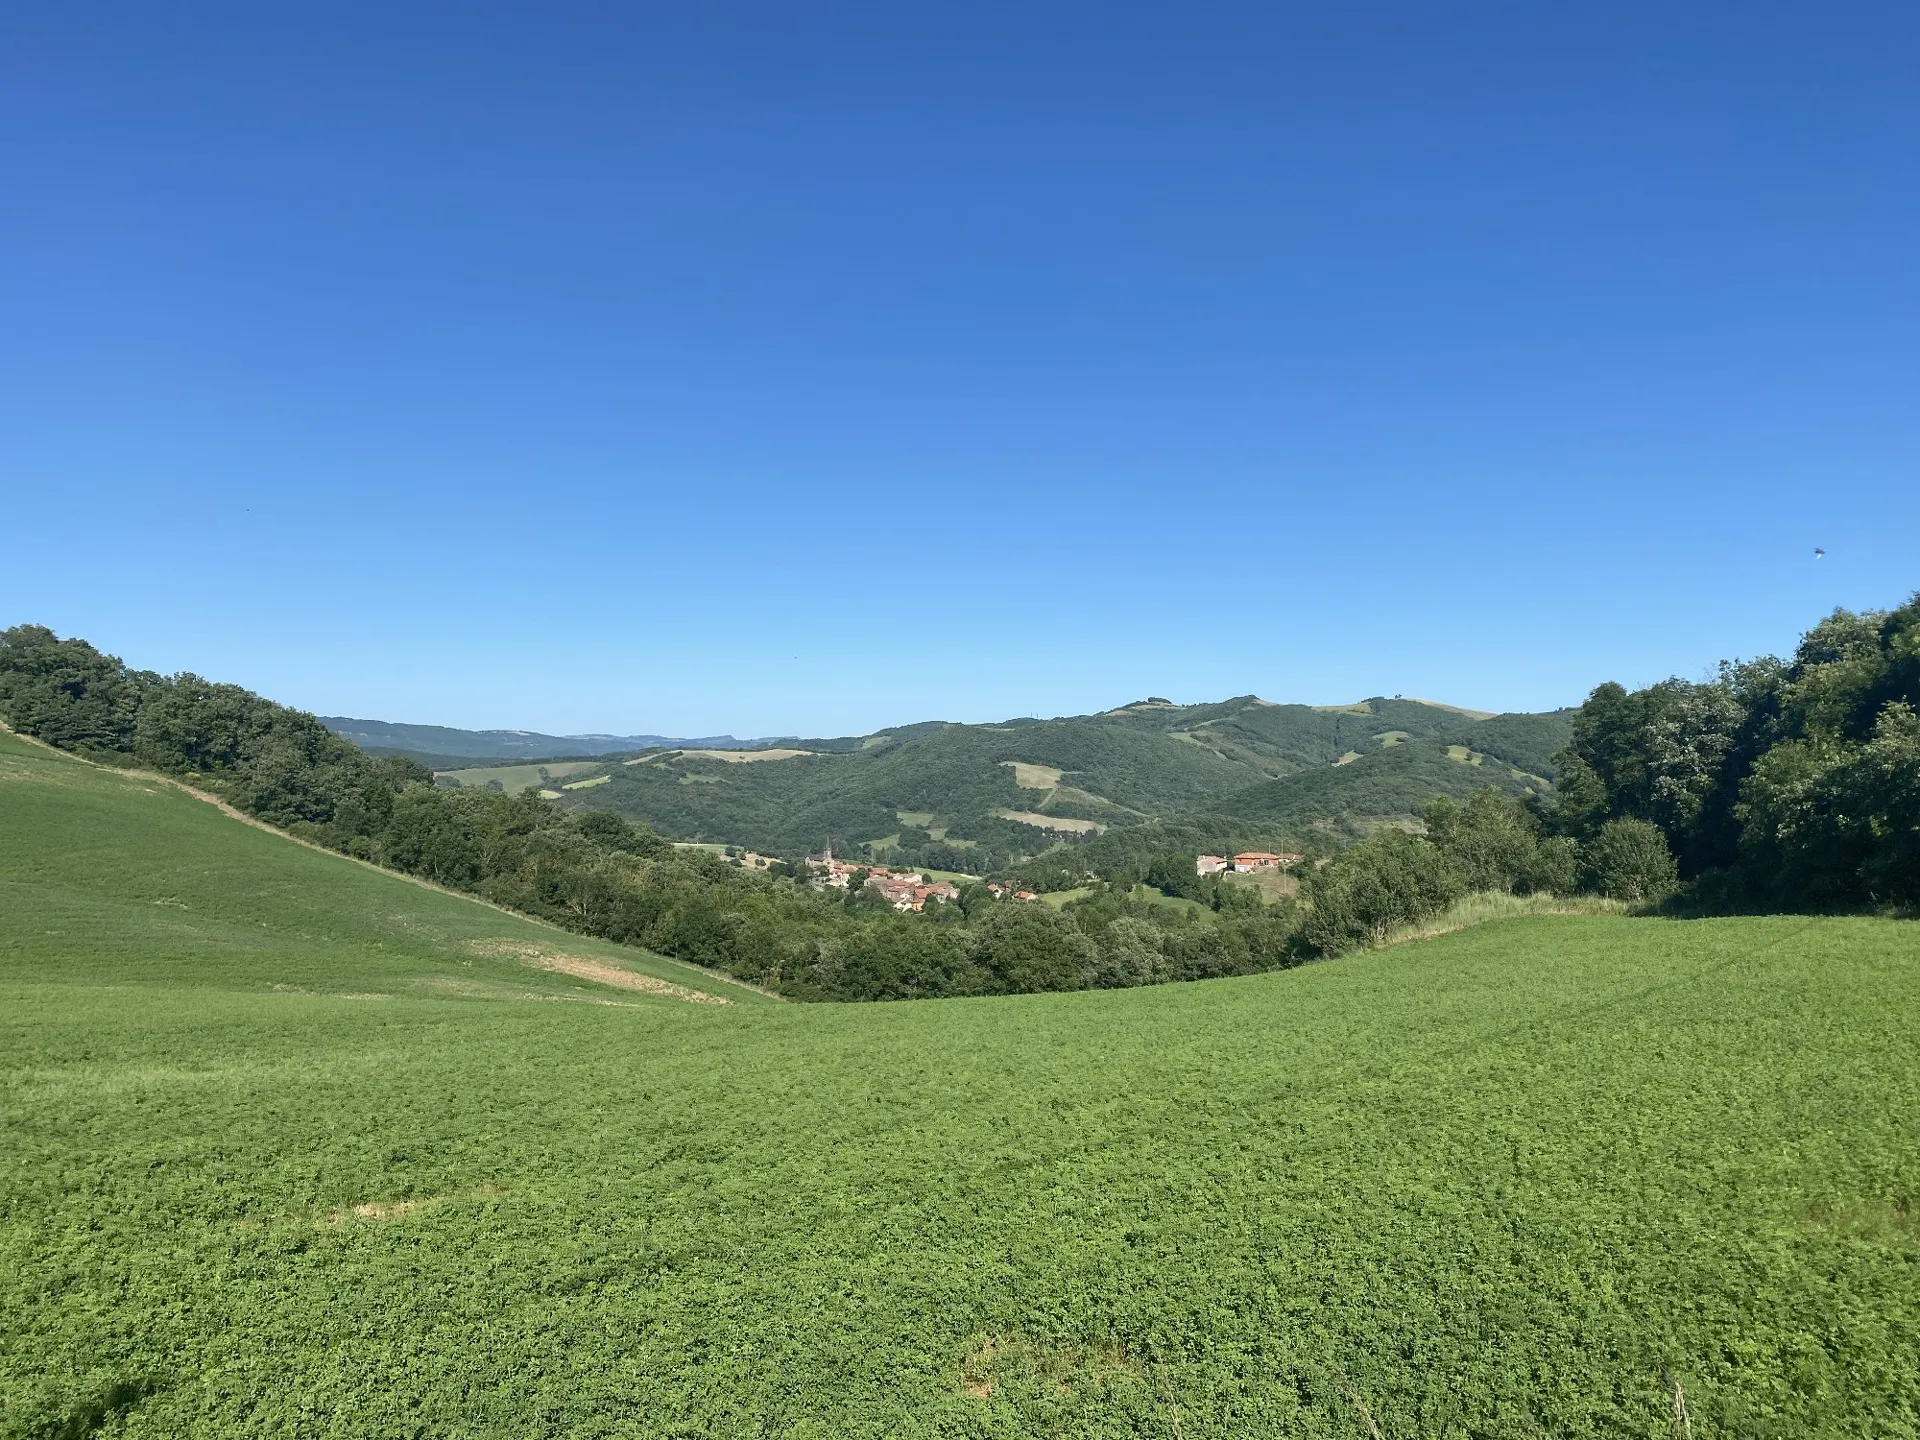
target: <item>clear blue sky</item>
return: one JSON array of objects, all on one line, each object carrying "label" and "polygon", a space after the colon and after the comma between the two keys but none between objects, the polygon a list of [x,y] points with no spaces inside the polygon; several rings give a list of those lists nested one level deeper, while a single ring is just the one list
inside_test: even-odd
[{"label": "clear blue sky", "polygon": [[0,624],[35,619],[159,670],[191,668],[327,714],[559,731],[821,733],[913,720],[1081,712],[1153,693],[1190,701],[1247,692],[1322,703],[1396,691],[1496,709],[1575,703],[1595,681],[1699,674],[1718,657],[1781,649],[1829,607],[1897,604],[1920,583],[1920,10],[1909,4],[1190,4],[210,5],[11,6],[0,29]]}]

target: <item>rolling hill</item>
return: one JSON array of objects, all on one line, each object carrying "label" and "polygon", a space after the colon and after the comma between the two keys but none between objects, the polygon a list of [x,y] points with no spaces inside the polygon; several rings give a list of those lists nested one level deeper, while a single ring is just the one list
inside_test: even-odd
[{"label": "rolling hill", "polygon": [[683,739],[654,735],[589,735],[557,736],[519,730],[470,730],[432,725],[409,724],[336,716],[317,717],[327,728],[374,754],[402,755],[435,765],[507,760],[523,763],[633,752],[655,747],[718,748],[774,743],[763,740],[741,741],[730,735]]},{"label": "rolling hill", "polygon": [[[696,972],[553,930],[264,833],[164,784],[0,739],[0,1435],[932,1436],[1911,1435],[1920,1408],[1920,929],[1888,919],[1539,917],[1259,977],[1127,990],[862,1006],[781,1006]],[[557,952],[737,1002],[706,1005],[538,966]]]},{"label": "rolling hill", "polygon": [[71,983],[267,989],[290,994],[464,995],[516,999],[682,1000],[694,992],[735,1002],[761,1002],[760,992],[680,962],[581,936],[294,840],[280,832],[239,819],[157,776],[94,765],[0,731],[0,953],[12,962],[31,954],[43,973]]},{"label": "rolling hill", "polygon": [[[1515,794],[1547,788],[1553,754],[1570,734],[1570,713],[1489,716],[1426,702],[1379,698],[1340,708],[1277,705],[1249,696],[1198,707],[1146,701],[1094,715],[987,725],[927,723],[849,740],[783,742],[777,759],[753,764],[683,746],[570,767],[547,784],[564,806],[622,813],[678,840],[730,843],[793,856],[834,840],[841,850],[921,832],[955,864],[971,863],[958,849],[1005,863],[1045,849],[1061,836],[1166,822],[1229,823],[1280,840],[1347,839],[1378,823],[1416,816],[1436,794],[1462,796],[1488,784]],[[442,784],[487,783],[497,771],[442,772]]]}]

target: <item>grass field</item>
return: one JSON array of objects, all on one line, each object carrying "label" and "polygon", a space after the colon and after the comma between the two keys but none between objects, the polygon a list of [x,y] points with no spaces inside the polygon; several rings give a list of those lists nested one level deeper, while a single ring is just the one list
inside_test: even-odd
[{"label": "grass field", "polygon": [[599,767],[604,762],[592,761],[570,761],[536,764],[498,765],[437,772],[436,779],[452,782],[464,787],[484,788],[496,780],[508,794],[517,794],[529,786],[536,786]]},{"label": "grass field", "polygon": [[1164,1436],[1677,1436],[1676,1384],[1692,1436],[1903,1436],[1920,1432],[1920,930],[1878,920],[1519,918],[1277,975],[1124,991],[865,1006],[674,1003],[527,967],[511,946],[550,946],[641,970],[642,960],[290,844],[171,791],[0,742],[0,1436]]},{"label": "grass field", "polygon": [[1090,820],[1053,816],[1026,811],[1017,811],[1003,808],[995,812],[999,818],[1010,820],[1044,829],[1078,833],[1101,833],[1106,827],[1100,823]]},{"label": "grass field", "polygon": [[1269,903],[1297,897],[1301,889],[1300,878],[1288,870],[1270,869],[1239,873],[1228,871],[1222,876],[1224,883],[1243,886],[1255,890]]},{"label": "grass field", "polygon": [[568,977],[554,962],[612,966],[642,976],[758,1003],[759,993],[664,957],[579,936],[322,851],[223,815],[166,782],[84,764],[0,733],[0,962],[9,981],[29,972],[40,984],[207,988],[386,997],[439,995],[636,1001],[634,994]]},{"label": "grass field", "polygon": [[734,764],[764,762],[807,756],[816,752],[792,748],[770,747],[756,750],[733,750],[711,749],[672,750],[623,762],[627,766],[674,760],[710,760]]},{"label": "grass field", "polygon": [[1012,769],[1017,786],[1028,789],[1049,790],[1059,787],[1063,778],[1063,772],[1058,768],[1015,761],[1002,761],[1002,766]]}]

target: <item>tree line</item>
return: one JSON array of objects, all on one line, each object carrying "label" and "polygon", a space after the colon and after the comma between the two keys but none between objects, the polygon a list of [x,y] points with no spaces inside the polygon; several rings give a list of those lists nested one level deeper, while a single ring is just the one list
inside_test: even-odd
[{"label": "tree line", "polygon": [[1333,954],[1428,918],[1471,890],[1590,892],[1642,904],[1665,903],[1683,913],[1914,907],[1920,895],[1920,594],[1896,610],[1861,613],[1837,610],[1805,634],[1792,657],[1723,663],[1713,681],[1666,680],[1634,691],[1612,682],[1596,687],[1574,717],[1571,740],[1555,757],[1553,793],[1523,805],[1482,791],[1462,807],[1437,799],[1425,817],[1425,836],[1385,833],[1342,852],[1313,871],[1306,883],[1302,946]]},{"label": "tree line", "polygon": [[1576,717],[1572,741],[1563,753],[1549,821],[1564,833],[1586,840],[1625,818],[1655,827],[1673,855],[1686,902],[1698,908],[1793,909],[1920,904],[1920,594],[1895,611],[1858,613],[1838,610],[1806,633],[1792,658],[1723,663],[1715,680],[1701,683],[1670,679],[1633,692],[1613,683],[1595,688]]}]

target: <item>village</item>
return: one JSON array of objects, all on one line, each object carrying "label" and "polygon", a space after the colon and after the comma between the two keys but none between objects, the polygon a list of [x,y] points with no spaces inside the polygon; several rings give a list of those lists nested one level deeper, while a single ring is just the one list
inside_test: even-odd
[{"label": "village", "polygon": [[[863,887],[875,891],[898,911],[922,912],[929,901],[948,903],[959,900],[960,888],[949,880],[931,879],[920,871],[898,870],[879,863],[846,861],[835,857],[830,849],[805,857],[805,882],[818,889],[849,890],[857,875],[864,874]],[[1198,876],[1284,871],[1304,861],[1305,855],[1295,852],[1248,851],[1229,856],[1198,855],[1194,867]],[[986,887],[996,900],[1030,904],[1041,899],[1035,892],[989,881]],[[729,852],[733,862],[746,868],[763,870],[774,864],[774,858],[749,851]]]},{"label": "village", "polygon": [[849,889],[856,873],[865,872],[864,887],[876,891],[898,911],[921,911],[929,900],[947,903],[959,899],[959,888],[945,879],[930,881],[920,872],[895,870],[887,866],[870,863],[853,863],[834,858],[830,848],[821,854],[808,856],[806,860],[815,887]]},{"label": "village", "polygon": [[1226,873],[1248,873],[1287,869],[1306,859],[1303,854],[1291,852],[1256,852],[1241,852],[1231,857],[1204,855],[1196,857],[1196,874],[1202,876]]}]

